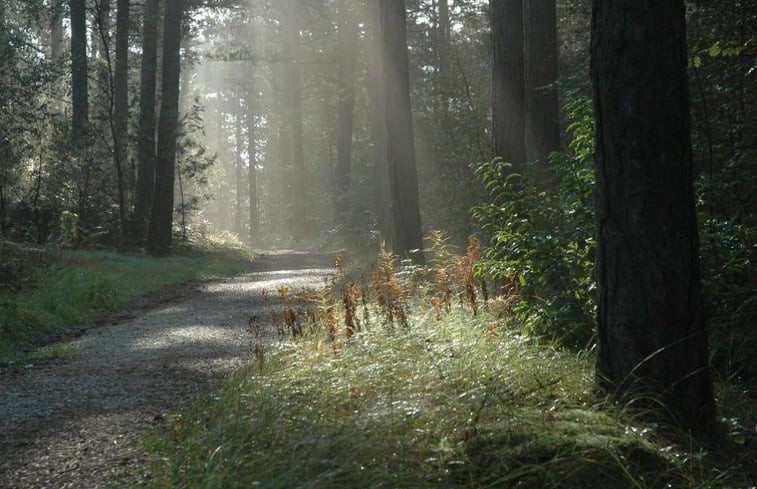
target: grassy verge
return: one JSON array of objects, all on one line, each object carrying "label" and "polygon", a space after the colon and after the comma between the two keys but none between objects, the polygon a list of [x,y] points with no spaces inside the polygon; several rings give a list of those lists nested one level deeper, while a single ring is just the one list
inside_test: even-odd
[{"label": "grassy verge", "polygon": [[5,282],[0,289],[0,356],[12,359],[19,347],[33,342],[42,336],[68,326],[89,321],[105,313],[122,307],[140,297],[148,295],[163,287],[182,283],[190,280],[229,275],[246,269],[250,262],[251,252],[238,243],[209,240],[166,258],[156,258],[140,254],[126,254],[109,251],[25,250],[17,246],[4,245],[3,258],[8,269],[6,277],[13,275],[15,280]]},{"label": "grassy verge", "polygon": [[[416,294],[414,312],[400,312],[408,304],[402,282],[414,282],[412,276],[394,277],[383,266],[375,270],[372,287],[383,306],[367,307],[372,321],[365,318],[353,283],[343,280],[341,299],[324,294],[319,323],[301,335],[255,354],[257,362],[230,380],[225,388],[202,401],[192,413],[174,416],[167,431],[149,440],[154,455],[154,488],[503,488],[747,488],[755,474],[755,451],[733,437],[711,452],[678,433],[661,429],[661,425],[641,421],[594,389],[592,356],[561,351],[518,334],[519,325],[497,310],[507,305],[479,305],[475,317],[468,306],[452,304],[427,291]],[[737,416],[755,415],[755,408],[744,405]],[[441,273],[436,276],[443,289],[451,289]],[[386,319],[391,311],[395,323]],[[333,309],[345,305],[340,314]]]}]

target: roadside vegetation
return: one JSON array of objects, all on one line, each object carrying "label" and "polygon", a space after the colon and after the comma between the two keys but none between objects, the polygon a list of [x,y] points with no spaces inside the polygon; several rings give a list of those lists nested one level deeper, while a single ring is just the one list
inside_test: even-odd
[{"label": "roadside vegetation", "polygon": [[122,253],[110,250],[78,250],[61,248],[57,246],[31,247],[0,240],[0,360],[11,361],[19,354],[35,346],[48,335],[74,325],[85,323],[163,288],[192,280],[231,275],[247,269],[253,253],[245,246],[229,235],[219,237],[209,237],[186,246],[170,257],[158,258],[139,253]]},{"label": "roadside vegetation", "polygon": [[[517,283],[501,284],[496,297],[489,297],[492,286],[477,279],[473,266],[482,255],[478,240],[472,239],[466,253],[459,257],[439,233],[432,236],[434,257],[426,267],[400,264],[386,252],[368,272],[345,267],[340,257],[335,262],[341,273],[320,296],[296,296],[283,286],[270,302],[277,312],[280,342],[266,345],[259,340],[250,347],[251,365],[231,378],[222,389],[204,399],[189,413],[173,415],[167,429],[148,441],[154,455],[152,488],[218,488],[493,487],[544,488],[748,488],[757,475],[754,429],[757,411],[737,385],[722,383],[718,386],[723,437],[713,445],[700,444],[648,406],[650,400],[639,394],[617,401],[594,385],[594,352],[570,349],[532,334],[531,328],[514,311],[522,299]],[[257,318],[249,318],[254,337],[261,330]]]}]

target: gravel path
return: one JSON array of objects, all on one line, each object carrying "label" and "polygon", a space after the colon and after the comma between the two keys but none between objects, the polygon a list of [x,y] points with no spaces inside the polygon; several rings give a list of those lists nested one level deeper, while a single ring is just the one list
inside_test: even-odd
[{"label": "gravel path", "polygon": [[[247,324],[251,315],[269,319],[279,285],[285,285],[295,291],[320,288],[330,272],[330,254],[279,252],[264,255],[256,261],[252,272],[239,277],[196,284],[178,289],[180,293],[162,304],[136,307],[123,312],[116,324],[95,327],[71,342],[75,353],[65,359],[3,369],[0,373],[0,489],[135,487],[144,485],[144,465],[147,459],[142,444],[145,435],[163,423],[166,413],[185,408],[251,357],[251,339]],[[275,337],[273,324],[266,324],[265,333],[272,341]]]}]

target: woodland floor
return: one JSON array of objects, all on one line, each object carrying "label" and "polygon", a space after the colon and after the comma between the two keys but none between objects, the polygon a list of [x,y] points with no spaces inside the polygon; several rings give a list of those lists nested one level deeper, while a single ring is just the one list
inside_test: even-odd
[{"label": "woodland floor", "polygon": [[14,365],[0,368],[0,487],[10,489],[33,488],[73,488],[136,487],[145,485],[144,468],[147,461],[143,440],[151,431],[164,425],[167,415],[185,409],[232,371],[252,358],[252,338],[247,319],[253,315],[263,318],[264,334],[270,342],[276,339],[273,317],[278,287],[285,285],[295,292],[321,287],[330,272],[330,254],[271,252],[256,260],[250,273],[233,278],[188,284],[138,304],[83,329],[77,338],[68,339],[74,352],[64,357],[26,365]]}]

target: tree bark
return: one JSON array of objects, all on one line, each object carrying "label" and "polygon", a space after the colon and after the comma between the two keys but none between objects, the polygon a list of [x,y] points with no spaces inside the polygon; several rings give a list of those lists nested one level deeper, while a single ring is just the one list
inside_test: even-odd
[{"label": "tree bark", "polygon": [[172,239],[175,167],[178,126],[178,112],[180,77],[180,53],[182,20],[184,11],[184,0],[167,0],[164,24],[161,102],[155,172],[155,190],[149,227],[148,248],[152,254],[163,255],[170,251]]},{"label": "tree bark", "polygon": [[391,215],[391,194],[389,172],[389,164],[387,158],[387,145],[386,108],[385,101],[387,97],[386,89],[383,82],[383,55],[380,1],[367,1],[366,4],[370,41],[370,50],[371,62],[368,67],[369,73],[368,79],[371,86],[371,115],[370,119],[373,147],[373,174],[374,196],[374,210],[377,228],[384,239],[391,239],[394,234]]},{"label": "tree bark", "polygon": [[158,0],[145,0],[144,8],[141,67],[140,74],[140,109],[138,129],[138,161],[133,222],[133,230],[135,241],[142,245],[147,237],[155,183],[156,134],[156,106],[157,58],[159,13]]},{"label": "tree bark", "polygon": [[408,61],[405,0],[381,0],[381,26],[385,94],[386,114],[384,122],[387,136],[387,159],[389,167],[392,213],[394,232],[392,247],[396,254],[409,255],[416,262],[423,262],[421,217],[419,208],[417,171],[415,160],[414,139],[411,108]]},{"label": "tree bark", "polygon": [[293,199],[294,208],[293,223],[293,237],[298,241],[308,235],[308,229],[306,207],[305,183],[304,129],[303,124],[301,75],[299,53],[300,32],[299,27],[299,11],[302,7],[297,0],[283,0],[284,13],[282,21],[282,30],[285,51],[284,58],[286,65],[285,71],[287,94],[286,99],[287,127],[290,138],[292,179],[291,195]]},{"label": "tree bark", "polygon": [[248,187],[249,209],[249,242],[252,246],[258,239],[257,235],[260,227],[259,206],[259,201],[257,183],[257,150],[256,139],[257,135],[256,124],[255,102],[257,97],[255,74],[255,60],[253,54],[255,43],[255,18],[251,7],[248,18],[249,54],[250,58],[248,64],[249,75],[247,97],[247,127],[248,135],[247,140],[248,162]]},{"label": "tree bark", "polygon": [[541,167],[545,169],[549,154],[560,147],[559,110],[558,95],[555,85],[558,76],[557,47],[556,0],[525,0],[523,4],[524,32],[524,76],[525,98],[524,116],[525,132],[525,157],[527,161],[537,161],[542,163]]},{"label": "tree bark", "polygon": [[95,10],[93,19],[94,25],[93,34],[95,38],[93,42],[93,57],[98,58],[94,62],[96,67],[97,81],[97,88],[95,92],[95,123],[98,127],[93,132],[105,131],[105,127],[111,122],[107,119],[111,116],[113,96],[111,82],[112,78],[111,37],[111,0],[95,0]]},{"label": "tree bark", "polygon": [[[50,59],[57,71],[59,67],[63,52],[63,0],[53,0],[51,4],[50,19],[50,31],[51,35],[50,42]],[[63,92],[60,79],[56,76],[52,84],[52,100],[51,109],[56,113],[62,112],[62,107],[61,100],[63,97]]]},{"label": "tree bark", "polygon": [[82,151],[86,143],[88,120],[89,104],[88,100],[87,51],[86,0],[70,0],[71,40],[71,60],[72,112],[71,144],[75,154]]},{"label": "tree bark", "polygon": [[451,30],[450,15],[448,0],[438,0],[437,44],[437,48],[438,68],[437,77],[439,104],[442,110],[444,118],[448,116],[449,102],[450,92],[449,88],[450,82],[450,34]]},{"label": "tree bark", "polygon": [[596,122],[596,202],[598,227],[597,274],[599,292],[598,359],[598,380],[618,394],[650,390],[660,395],[669,408],[692,430],[706,434],[713,428],[715,411],[709,374],[707,338],[703,319],[698,252],[699,248],[695,214],[690,129],[685,13],[684,1],[640,2],[633,0],[593,0],[591,63]]},{"label": "tree bark", "polygon": [[130,208],[129,190],[126,175],[128,175],[128,65],[129,34],[130,0],[118,0],[117,5],[116,36],[115,65],[113,85],[113,108],[114,148],[113,157],[117,175],[119,190],[119,200],[122,207],[122,230],[125,234],[128,228],[127,221],[127,213],[125,209]]},{"label": "tree bark", "polygon": [[512,164],[514,172],[522,167],[526,157],[524,140],[525,130],[524,112],[525,104],[524,80],[523,21],[522,0],[491,0],[491,13],[493,56],[493,129],[492,127],[494,157],[500,157]]},{"label": "tree bark", "polygon": [[353,13],[350,8],[347,0],[341,0],[339,7],[338,43],[339,47],[338,83],[339,95],[339,107],[337,129],[337,160],[335,172],[335,206],[337,222],[343,221],[349,206],[348,198],[351,182],[353,126],[355,99],[355,78],[356,72],[358,32]]},{"label": "tree bark", "polygon": [[244,192],[245,183],[243,179],[242,156],[242,149],[243,143],[242,139],[243,131],[242,98],[239,97],[234,116],[235,120],[235,189],[236,194],[234,220],[234,231],[238,236],[242,237],[242,216],[244,209]]}]

